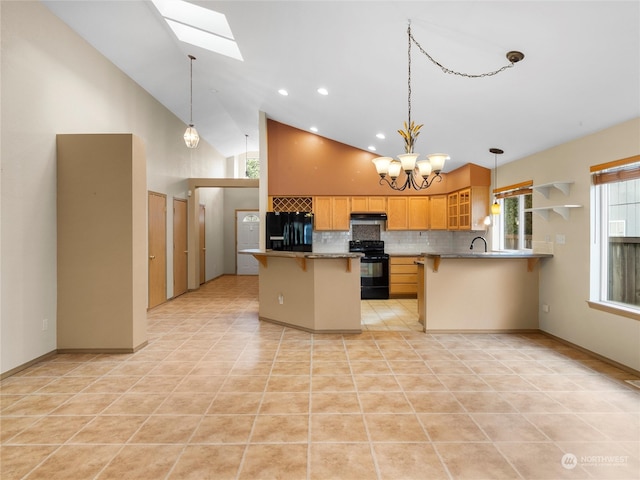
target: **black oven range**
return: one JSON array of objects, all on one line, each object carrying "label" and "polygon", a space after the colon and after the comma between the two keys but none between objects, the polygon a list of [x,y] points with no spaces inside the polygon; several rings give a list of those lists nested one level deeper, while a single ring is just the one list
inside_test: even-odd
[{"label": "black oven range", "polygon": [[359,252],[364,254],[360,261],[361,269],[361,299],[389,299],[389,255],[384,253],[384,241],[380,240],[351,240],[349,243],[349,252]]}]

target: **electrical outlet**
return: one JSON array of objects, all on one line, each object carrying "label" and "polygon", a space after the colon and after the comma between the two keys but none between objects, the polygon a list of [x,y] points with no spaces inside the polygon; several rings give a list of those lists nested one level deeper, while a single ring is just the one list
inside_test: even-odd
[{"label": "electrical outlet", "polygon": [[47,331],[48,329],[48,319],[44,318],[42,322],[42,331]]},{"label": "electrical outlet", "polygon": [[283,294],[279,294],[278,297],[278,303],[281,305],[285,304],[284,303],[284,298]]},{"label": "electrical outlet", "polygon": [[564,245],[566,241],[566,239],[564,234],[556,234],[556,243],[559,245]]}]

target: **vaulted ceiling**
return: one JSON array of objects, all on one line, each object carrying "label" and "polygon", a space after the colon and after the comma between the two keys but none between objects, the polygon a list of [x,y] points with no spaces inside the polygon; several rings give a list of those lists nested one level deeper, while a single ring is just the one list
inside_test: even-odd
[{"label": "vaulted ceiling", "polygon": [[[446,151],[451,157],[445,172],[468,162],[493,167],[494,157],[487,150],[494,146],[506,151],[499,160],[503,164],[640,115],[640,5],[639,1],[281,1],[190,1],[196,5],[225,14],[244,61],[234,59],[179,41],[150,1],[49,1],[42,3],[184,122],[189,122],[189,53],[197,58],[193,65],[193,120],[201,136],[226,156],[258,149],[258,111],[264,111],[269,118],[301,129],[318,128],[318,134],[365,150],[374,145],[380,155],[394,156],[403,152],[402,139],[396,132],[407,117],[407,25],[410,18],[413,37],[440,63],[453,70],[475,74],[495,70],[509,63],[504,54],[515,49],[525,53],[525,59],[495,77],[469,78],[444,73],[414,46],[412,50],[412,119],[424,125],[415,150],[423,154]],[[316,92],[320,86],[328,89],[326,97]],[[285,97],[277,92],[284,87],[290,94]],[[383,140],[375,137],[379,132],[387,137]]]}]

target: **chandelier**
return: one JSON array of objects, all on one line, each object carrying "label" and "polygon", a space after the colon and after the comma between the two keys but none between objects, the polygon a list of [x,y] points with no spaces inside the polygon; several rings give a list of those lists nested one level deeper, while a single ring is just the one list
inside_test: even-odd
[{"label": "chandelier", "polygon": [[184,140],[187,147],[192,149],[197,147],[200,139],[199,135],[193,124],[192,115],[193,110],[192,106],[193,90],[193,73],[193,60],[197,59],[192,55],[187,55],[190,60],[190,122],[184,134]]},{"label": "chandelier", "polygon": [[[450,159],[449,155],[441,153],[428,154],[426,159],[418,160],[419,154],[414,153],[414,146],[423,124],[416,124],[411,119],[411,51],[412,43],[415,43],[419,50],[433,63],[440,68],[444,73],[457,75],[469,78],[477,78],[495,75],[511,67],[525,57],[523,53],[516,51],[509,51],[506,56],[510,63],[495,71],[479,74],[470,74],[454,71],[445,67],[428,54],[414,38],[411,32],[411,22],[409,21],[407,30],[408,44],[408,119],[404,122],[403,129],[397,130],[404,141],[405,153],[397,156],[398,160],[388,157],[379,157],[372,160],[380,177],[379,185],[385,183],[394,190],[403,191],[408,188],[420,190],[430,187],[434,181],[442,181],[441,172],[446,161]],[[399,179],[403,170],[405,175],[404,181]]]}]

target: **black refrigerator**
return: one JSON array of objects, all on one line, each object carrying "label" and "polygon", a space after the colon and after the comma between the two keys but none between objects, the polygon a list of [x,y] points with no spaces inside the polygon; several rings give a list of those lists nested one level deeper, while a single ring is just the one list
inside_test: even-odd
[{"label": "black refrigerator", "polygon": [[266,212],[266,248],[273,250],[312,252],[313,228],[313,214],[308,212]]}]

